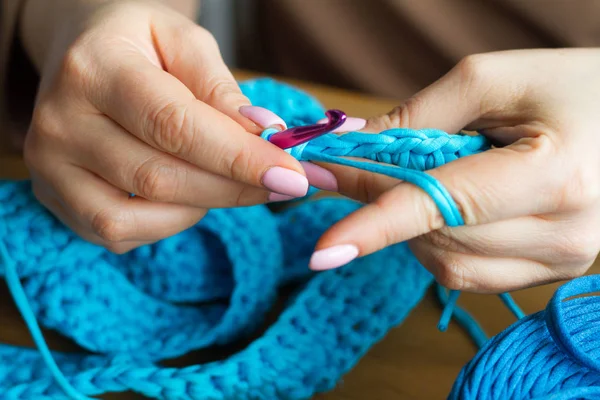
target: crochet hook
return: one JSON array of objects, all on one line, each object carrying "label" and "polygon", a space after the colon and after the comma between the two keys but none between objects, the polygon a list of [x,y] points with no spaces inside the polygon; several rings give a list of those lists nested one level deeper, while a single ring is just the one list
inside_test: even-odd
[{"label": "crochet hook", "polygon": [[347,115],[342,111],[334,109],[326,111],[327,120],[328,119],[326,123],[293,127],[280,132],[278,132],[270,136],[269,141],[274,144],[283,149],[287,149],[309,141],[317,137],[321,136],[334,130],[341,126],[346,121]]}]

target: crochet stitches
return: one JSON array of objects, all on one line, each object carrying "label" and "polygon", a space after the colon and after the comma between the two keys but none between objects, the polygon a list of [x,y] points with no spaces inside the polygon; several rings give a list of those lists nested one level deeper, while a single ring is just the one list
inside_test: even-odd
[{"label": "crochet stitches", "polygon": [[[39,351],[0,344],[0,398],[12,400],[86,398],[82,396],[130,390],[159,399],[305,399],[317,392],[330,390],[370,347],[407,316],[432,282],[432,277],[418,262],[403,243],[356,260],[343,268],[315,274],[306,268],[316,240],[329,226],[360,207],[350,200],[332,199],[307,202],[276,215],[263,206],[211,211],[196,227],[120,257],[79,239],[36,202],[28,182],[0,182],[0,275],[5,277],[22,307],[19,278],[34,315],[27,315],[28,308],[20,308],[36,335],[34,319],[79,343],[88,352],[79,354],[51,353],[61,372],[57,372],[41,341]],[[485,345],[477,357],[461,372],[450,398],[530,398],[554,392],[561,400],[600,394],[596,341],[585,342],[597,331],[598,300],[579,299],[563,307],[560,300],[591,288],[600,287],[596,277],[593,283],[582,281],[559,292],[547,311],[523,319]],[[423,171],[490,148],[482,136],[451,135],[435,130],[392,129],[377,135],[354,133],[341,136],[327,135],[287,151],[300,160],[332,162],[392,176],[418,185],[434,199],[449,226],[462,225],[462,218],[446,188]],[[252,102],[277,112],[291,126],[313,123],[323,117],[323,109],[316,100],[289,86],[265,78],[240,85]],[[228,343],[255,332],[276,300],[277,290],[292,282],[301,286],[277,321],[248,347],[227,359],[183,368],[163,368],[161,361],[201,348]],[[442,303],[447,304],[440,325],[443,329],[452,313],[481,346],[486,336],[466,312],[453,306],[459,293],[437,289]],[[518,318],[524,317],[507,294],[500,297]],[[350,161],[345,156],[375,160],[389,165]],[[580,308],[586,308],[586,320],[573,317]],[[262,136],[267,139],[274,131],[266,130]]]},{"label": "crochet stitches", "polygon": [[[167,399],[238,399],[309,398],[314,392],[331,389],[342,374],[352,367],[364,352],[393,326],[399,323],[418,302],[433,278],[409,254],[405,245],[399,245],[360,260],[350,267],[314,276],[291,303],[274,326],[245,350],[226,360],[182,369],[161,368],[153,361],[182,354],[192,349],[230,341],[256,326],[274,300],[277,286],[312,275],[306,267],[315,240],[330,224],[357,208],[357,204],[343,200],[326,200],[308,203],[280,215],[272,215],[263,207],[235,210],[214,210],[195,228],[122,258],[92,246],[95,258],[66,256],[89,251],[88,246],[60,225],[31,198],[28,183],[7,183],[1,186],[4,200],[20,199],[22,213],[3,213],[4,227],[24,228],[23,219],[41,242],[46,235],[55,240],[45,246],[45,251],[18,257],[19,253],[28,251],[28,236],[21,234],[22,243],[9,234],[11,255],[20,260],[21,271],[28,271],[25,289],[37,315],[46,326],[51,326],[88,349],[104,356],[55,354],[60,367],[76,390],[91,395],[111,391],[134,390],[151,397]],[[163,298],[143,292],[126,279],[122,269],[134,267],[130,261],[136,260],[139,278],[147,282],[141,287],[152,287],[152,280],[163,279],[159,267],[142,262],[153,252],[170,256],[171,275],[187,277],[186,268],[195,268],[199,280],[214,281],[221,272],[206,267],[226,259],[234,280],[229,305],[186,306],[169,303],[170,292],[166,292]],[[0,352],[2,361],[0,391],[6,399],[56,399],[65,398],[34,351],[2,346]],[[213,232],[221,246],[202,246],[207,241],[194,241],[202,231]],[[47,265],[53,259],[62,263],[46,273],[36,273],[31,264]],[[204,251],[208,262],[198,269],[190,256]],[[183,296],[196,296],[202,282]],[[282,255],[281,248],[292,250],[290,254]],[[231,235],[237,235],[238,243],[230,240]]]},{"label": "crochet stitches", "polygon": [[[405,318],[409,311],[416,305],[433,279],[402,244],[356,261],[345,268],[313,275],[306,267],[316,239],[329,226],[358,207],[355,202],[339,199],[305,203],[280,215],[271,214],[265,206],[212,211],[194,228],[121,257],[78,239],[35,201],[28,182],[1,182],[0,187],[0,230],[7,253],[5,262],[13,261],[37,320],[44,326],[58,331],[97,355],[52,353],[59,367],[75,391],[89,395],[132,389],[150,397],[168,399],[238,399],[309,398],[316,392],[331,389],[371,346]],[[5,399],[59,399],[68,397],[47,368],[43,368],[43,358],[33,350],[1,346],[0,363],[0,391]],[[255,330],[275,300],[278,287],[291,282],[306,282],[271,329],[244,350],[225,360],[179,369],[159,367],[158,362],[199,348],[231,342]],[[269,80],[251,82],[241,87],[254,103],[276,110],[290,123],[311,123],[323,117],[323,110],[311,97]],[[202,302],[199,306],[179,303]],[[0,272],[7,274],[6,263]]]}]

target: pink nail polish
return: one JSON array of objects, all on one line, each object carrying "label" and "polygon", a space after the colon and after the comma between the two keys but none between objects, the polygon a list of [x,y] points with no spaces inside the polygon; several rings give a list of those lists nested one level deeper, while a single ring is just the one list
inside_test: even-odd
[{"label": "pink nail polish", "polygon": [[338,184],[335,175],[326,169],[314,164],[307,162],[300,162],[307,176],[309,184],[320,189],[328,191],[337,192],[338,188]]},{"label": "pink nail polish", "polygon": [[307,178],[297,172],[284,168],[276,166],[271,168],[264,173],[262,180],[263,185],[268,189],[273,192],[294,197],[302,197],[306,195],[308,190],[309,184]]},{"label": "pink nail polish", "polygon": [[280,202],[292,200],[296,198],[297,197],[285,195],[277,193],[271,193],[268,197],[268,201],[271,202]]},{"label": "pink nail polish", "polygon": [[[338,133],[341,132],[348,132],[357,131],[363,129],[366,125],[367,120],[361,118],[348,117],[344,123],[339,127],[332,132]],[[323,123],[327,122],[327,119],[322,119],[317,122],[319,123]]]},{"label": "pink nail polish", "polygon": [[261,107],[255,106],[242,106],[239,110],[240,114],[245,117],[251,120],[255,123],[263,128],[267,128],[271,127],[283,130],[288,129],[285,121],[277,115],[271,111],[267,109]]},{"label": "pink nail polish", "polygon": [[333,269],[344,265],[355,259],[360,252],[356,246],[348,244],[335,246],[314,252],[310,260],[309,266],[313,270],[319,271]]}]

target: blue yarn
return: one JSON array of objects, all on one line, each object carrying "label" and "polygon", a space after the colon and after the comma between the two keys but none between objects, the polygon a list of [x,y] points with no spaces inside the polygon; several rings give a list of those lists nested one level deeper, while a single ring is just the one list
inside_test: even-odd
[{"label": "blue yarn", "polygon": [[[132,390],[156,399],[303,399],[332,388],[387,331],[404,320],[434,280],[410,252],[406,244],[398,244],[356,260],[344,268],[315,274],[306,268],[317,238],[331,225],[361,206],[345,198],[304,202],[280,214],[273,214],[264,206],[210,211],[200,223],[186,231],[120,257],[83,241],[57,221],[34,199],[29,182],[0,181],[0,274],[5,277],[40,351],[0,344],[0,392],[3,399],[80,399],[108,392]],[[562,297],[600,287],[597,277],[594,282],[577,280],[559,290],[546,311],[523,318],[487,343],[485,334],[470,315],[456,305],[458,291],[448,297],[440,286],[437,295],[445,307],[440,323],[442,329],[453,316],[483,349],[462,371],[449,398],[572,398],[595,395],[599,386],[596,361],[600,349],[593,340],[598,327],[599,298],[577,299],[562,303]],[[392,176],[417,185],[432,197],[449,226],[464,224],[449,191],[424,171],[490,148],[482,136],[451,135],[435,130],[392,129],[377,135],[352,133],[340,136],[330,134],[288,150],[296,159],[334,163]],[[324,116],[324,110],[316,100],[290,86],[265,78],[240,85],[253,104],[267,107],[282,116],[290,126],[313,123]],[[202,348],[229,343],[255,332],[276,300],[278,288],[293,283],[301,285],[275,323],[245,349],[224,360],[181,368],[164,368],[159,362]],[[35,319],[43,325],[72,339],[88,352],[78,353],[47,353]],[[506,293],[500,297],[518,318],[523,314]],[[386,165],[349,160],[341,157],[356,157],[382,162]],[[266,140],[273,131],[262,133]]]},{"label": "blue yarn", "polygon": [[[153,398],[177,399],[286,398],[310,398],[314,392],[329,390],[375,342],[379,341],[391,327],[400,323],[423,296],[433,277],[411,256],[406,245],[398,245],[356,261],[346,268],[315,274],[307,270],[308,259],[317,238],[328,226],[359,207],[355,202],[332,199],[311,202],[277,215],[270,214],[264,206],[230,210],[213,210],[197,227],[151,246],[142,248],[123,258],[98,248],[94,258],[75,264],[61,254],[78,254],[89,246],[60,225],[34,201],[28,182],[3,182],[0,186],[0,199],[10,199],[11,211],[2,210],[2,220],[8,234],[3,237],[11,259],[15,260],[29,300],[38,318],[97,355],[53,353],[59,367],[76,390],[87,395],[133,390]],[[2,346],[0,350],[0,392],[7,399],[68,399],[46,368],[42,358],[34,351]],[[276,288],[294,281],[307,284],[269,330],[246,349],[223,361],[179,369],[159,367],[157,361],[186,353],[193,349],[230,342],[255,330],[274,300]],[[214,282],[220,273],[204,267],[198,270],[189,255],[205,253],[208,265],[223,259],[222,251],[227,251],[235,284],[228,294],[230,306],[216,305],[195,306],[177,305],[167,300],[177,288],[189,292],[179,297],[193,298],[204,283],[192,287],[177,284],[181,275],[187,280],[187,268],[197,269],[199,281]],[[156,265],[143,264],[153,252],[162,252],[173,268],[164,298],[157,293],[149,296],[126,279],[122,271],[135,259],[146,271],[144,288],[153,288],[153,281],[165,278]],[[193,239],[211,233],[218,237],[221,248],[203,247]],[[36,265],[58,265],[45,273],[37,273]],[[214,298],[221,299],[224,293],[217,293]]]},{"label": "blue yarn", "polygon": [[[457,323],[463,327],[471,339],[478,348],[482,347],[487,342],[488,338],[486,334],[482,328],[472,316],[466,311],[454,304],[456,302],[458,295],[456,294],[450,298],[447,294],[445,288],[438,284],[435,284],[436,294],[441,304],[445,306],[437,328],[441,331],[445,331],[448,326],[450,318],[453,316]],[[457,293],[455,290],[451,292]]]},{"label": "blue yarn", "polygon": [[586,294],[600,290],[600,275],[591,275],[572,280],[559,288],[549,302],[545,310],[525,317],[486,343],[476,356],[463,368],[454,385],[449,399],[553,399],[560,400],[600,398],[600,341],[600,296],[595,296],[566,299],[573,296]]},{"label": "blue yarn", "polygon": [[502,301],[505,305],[513,314],[517,319],[521,319],[525,317],[526,315],[519,307],[514,300],[510,295],[506,293],[503,293],[499,295],[499,296]]}]

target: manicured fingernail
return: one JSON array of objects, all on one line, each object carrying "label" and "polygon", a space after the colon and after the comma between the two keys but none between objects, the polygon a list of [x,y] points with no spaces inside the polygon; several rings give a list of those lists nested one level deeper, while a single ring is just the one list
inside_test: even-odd
[{"label": "manicured fingernail", "polygon": [[271,127],[283,130],[287,129],[287,125],[283,119],[271,111],[267,109],[261,107],[255,106],[242,106],[239,110],[240,114],[245,117],[249,119],[255,123],[263,128],[267,128]]},{"label": "manicured fingernail", "polygon": [[338,185],[337,180],[334,174],[326,169],[314,164],[307,162],[301,162],[301,166],[302,165],[308,179],[308,182],[313,186],[323,190],[335,192],[338,190]]},{"label": "manicured fingernail", "polygon": [[344,265],[355,259],[358,255],[359,251],[357,247],[349,244],[339,245],[314,252],[310,260],[309,266],[313,270],[327,270],[339,267]]},{"label": "manicured fingernail", "polygon": [[271,202],[280,202],[292,200],[297,198],[297,197],[285,195],[277,193],[271,193],[268,197],[268,201]]},{"label": "manicured fingernail", "polygon": [[271,191],[281,194],[296,197],[302,197],[306,195],[308,191],[309,185],[307,178],[297,172],[284,168],[276,166],[271,168],[264,173],[262,180],[262,182],[265,187]]},{"label": "manicured fingernail", "polygon": [[[339,127],[332,132],[338,133],[339,132],[348,132],[357,131],[363,129],[366,125],[367,121],[365,119],[361,118],[348,117],[344,123]],[[326,123],[328,119],[322,119],[317,122],[320,123]]]}]

